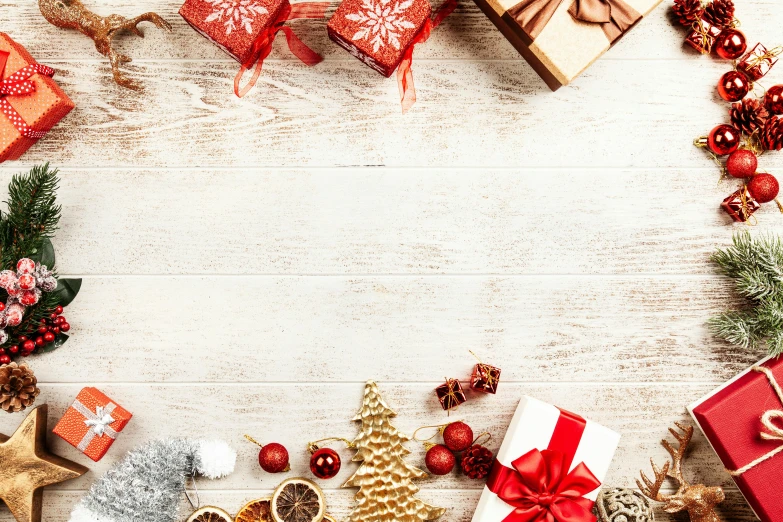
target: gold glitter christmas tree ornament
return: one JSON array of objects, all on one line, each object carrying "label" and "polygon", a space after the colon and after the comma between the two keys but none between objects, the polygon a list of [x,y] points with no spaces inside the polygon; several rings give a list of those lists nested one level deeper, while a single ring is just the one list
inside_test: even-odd
[{"label": "gold glitter christmas tree ornament", "polygon": [[388,420],[397,415],[384,401],[375,382],[368,381],[365,388],[362,408],[353,420],[362,422],[362,430],[351,444],[358,450],[352,461],[363,462],[355,474],[342,485],[346,488],[358,487],[359,491],[356,495],[356,505],[346,522],[417,522],[435,520],[445,513],[445,509],[429,505],[413,496],[420,490],[411,481],[428,476],[422,470],[406,464],[403,459],[411,452],[402,445],[412,438],[401,433]]}]

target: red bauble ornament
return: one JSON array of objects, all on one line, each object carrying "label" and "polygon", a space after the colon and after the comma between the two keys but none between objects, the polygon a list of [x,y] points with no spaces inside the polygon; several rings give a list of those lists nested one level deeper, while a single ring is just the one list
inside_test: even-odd
[{"label": "red bauble ornament", "polygon": [[425,463],[428,470],[434,475],[445,475],[451,472],[456,464],[456,458],[450,449],[443,445],[438,444],[430,447],[425,456]]},{"label": "red bauble ornament", "polygon": [[765,97],[765,106],[770,113],[774,115],[783,115],[783,85],[776,85],[767,90]]},{"label": "red bauble ornament", "polygon": [[729,175],[736,178],[747,178],[755,175],[758,165],[758,159],[755,153],[746,149],[740,149],[731,154],[728,158],[726,165],[726,170]]},{"label": "red bauble ornament", "polygon": [[443,436],[444,444],[451,450],[455,452],[460,452],[469,448],[474,440],[473,430],[465,423],[460,421],[452,423],[446,426],[443,432]]},{"label": "red bauble ornament", "polygon": [[721,156],[727,155],[732,153],[738,149],[740,142],[740,132],[731,125],[722,124],[716,127],[709,134],[707,143],[710,150],[715,154]]},{"label": "red bauble ornament", "polygon": [[719,57],[728,60],[735,60],[744,54],[747,49],[747,43],[745,35],[739,30],[732,28],[728,28],[723,30],[717,39],[714,48]]},{"label": "red bauble ornament", "polygon": [[779,184],[777,180],[773,175],[764,173],[753,176],[747,185],[748,192],[754,199],[760,203],[766,203],[774,200],[777,196],[779,192]]},{"label": "red bauble ornament", "polygon": [[334,450],[330,448],[321,448],[312,453],[310,461],[310,470],[315,476],[321,479],[330,479],[336,476],[339,472],[341,468],[341,459],[338,453]]},{"label": "red bauble ornament", "polygon": [[268,473],[277,473],[284,472],[289,470],[289,456],[288,452],[284,446],[278,443],[270,443],[261,447],[258,458],[261,468]]},{"label": "red bauble ornament", "polygon": [[729,71],[722,76],[718,83],[718,90],[720,97],[729,102],[736,102],[741,100],[746,97],[750,90],[750,82],[744,75],[736,71]]}]

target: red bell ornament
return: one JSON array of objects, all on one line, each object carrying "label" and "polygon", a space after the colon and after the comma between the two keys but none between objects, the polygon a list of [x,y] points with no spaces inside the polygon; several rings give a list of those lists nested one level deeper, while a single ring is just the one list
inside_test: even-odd
[{"label": "red bell ornament", "polygon": [[728,60],[734,60],[742,56],[747,51],[747,41],[745,35],[739,30],[732,28],[728,28],[723,30],[716,40],[714,47],[716,54],[721,58]]},{"label": "red bell ornament", "polygon": [[742,74],[734,70],[726,73],[719,80],[717,87],[720,97],[729,102],[736,102],[741,100],[747,96],[751,88],[751,82]]},{"label": "red bell ornament", "polygon": [[754,175],[758,167],[758,159],[755,153],[746,149],[740,149],[731,154],[728,158],[726,164],[726,170],[729,175],[736,178],[748,178]]},{"label": "red bell ornament", "polygon": [[706,140],[708,148],[715,154],[719,156],[724,156],[733,153],[739,148],[740,142],[740,132],[730,125],[723,124],[714,128],[709,134]]},{"label": "red bell ornament", "polygon": [[774,115],[783,115],[783,85],[775,85],[767,90],[764,101],[765,102],[765,106],[770,113]]}]

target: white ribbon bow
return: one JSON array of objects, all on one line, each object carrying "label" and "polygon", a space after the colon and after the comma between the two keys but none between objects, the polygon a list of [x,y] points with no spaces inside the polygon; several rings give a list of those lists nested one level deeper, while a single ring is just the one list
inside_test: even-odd
[{"label": "white ribbon bow", "polygon": [[76,448],[84,452],[87,448],[95,436],[107,436],[112,439],[116,439],[118,433],[108,425],[116,420],[110,415],[116,407],[116,404],[110,402],[105,407],[101,406],[97,406],[95,412],[93,412],[77,399],[72,405],[85,419],[84,423],[90,428],[84,436]]}]

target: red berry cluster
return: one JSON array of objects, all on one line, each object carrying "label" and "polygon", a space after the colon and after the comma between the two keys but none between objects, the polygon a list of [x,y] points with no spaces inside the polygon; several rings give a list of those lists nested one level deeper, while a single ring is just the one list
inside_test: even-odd
[{"label": "red berry cluster", "polygon": [[[38,350],[54,342],[58,334],[70,331],[70,325],[62,314],[63,312],[63,307],[58,305],[48,318],[42,318],[39,326],[35,333],[32,337],[23,336],[19,336],[18,343],[5,348],[0,347],[0,364],[7,364],[11,362],[11,356],[21,355],[26,357]],[[5,305],[0,302],[0,312],[5,309]]]},{"label": "red berry cluster", "polygon": [[778,181],[770,173],[757,173],[758,157],[766,151],[783,149],[783,120],[779,117],[783,112],[783,84],[768,89],[763,98],[748,97],[757,82],[765,76],[777,62],[777,57],[783,53],[783,47],[769,49],[760,43],[749,49],[745,35],[736,28],[739,24],[736,18],[733,0],[713,0],[705,6],[698,0],[674,0],[673,10],[680,22],[691,30],[686,40],[689,45],[704,54],[714,52],[720,59],[737,60],[733,69],[722,76],[717,85],[719,96],[732,104],[729,111],[731,124],[718,125],[707,136],[696,141],[697,146],[704,147],[717,157],[729,156],[725,168],[726,173],[736,178],[749,179],[748,183],[724,200],[722,206],[735,221],[746,222],[762,203],[775,200],[779,191]]}]

